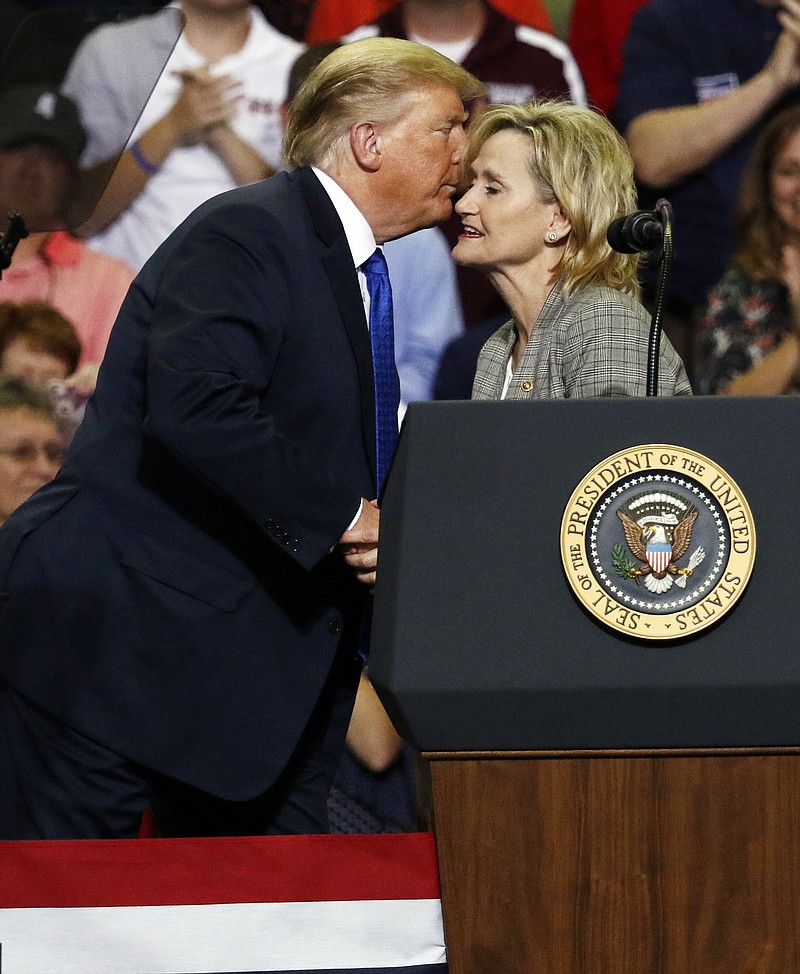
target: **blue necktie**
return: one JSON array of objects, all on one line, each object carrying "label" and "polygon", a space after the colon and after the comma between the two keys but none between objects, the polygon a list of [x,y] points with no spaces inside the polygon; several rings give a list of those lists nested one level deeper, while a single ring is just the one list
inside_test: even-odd
[{"label": "blue necktie", "polygon": [[392,294],[386,261],[383,252],[377,249],[362,266],[366,276],[368,293],[370,297],[370,331],[375,391],[376,427],[377,483],[378,496],[380,496],[391,464],[398,436],[397,413],[400,397],[399,380],[395,365]]}]

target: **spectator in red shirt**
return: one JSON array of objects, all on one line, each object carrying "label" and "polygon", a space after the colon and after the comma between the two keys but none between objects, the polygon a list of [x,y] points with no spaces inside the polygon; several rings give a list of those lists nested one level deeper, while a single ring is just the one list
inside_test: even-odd
[{"label": "spectator in red shirt", "polygon": [[581,70],[592,104],[610,117],[616,100],[622,65],[622,49],[633,13],[647,0],[574,0],[570,21],[569,44]]}]

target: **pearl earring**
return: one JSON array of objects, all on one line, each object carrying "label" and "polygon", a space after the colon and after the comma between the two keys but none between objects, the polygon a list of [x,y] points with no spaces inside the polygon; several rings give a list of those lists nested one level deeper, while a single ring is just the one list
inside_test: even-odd
[{"label": "pearl earring", "polygon": [[557,234],[552,231],[548,233],[548,240],[551,242],[555,242],[557,239]]}]

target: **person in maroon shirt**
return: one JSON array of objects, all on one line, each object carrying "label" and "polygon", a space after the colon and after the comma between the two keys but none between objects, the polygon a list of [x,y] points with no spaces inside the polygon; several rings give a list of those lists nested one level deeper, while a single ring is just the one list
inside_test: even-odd
[{"label": "person in maroon shirt", "polygon": [[[565,97],[579,105],[586,105],[586,94],[579,68],[567,45],[551,35],[514,21],[486,0],[402,0],[373,22],[350,33],[343,40],[350,41],[372,36],[384,36],[410,39],[430,46],[459,63],[487,86],[490,103],[524,103],[541,96]],[[502,311],[504,306],[483,275],[471,268],[458,267],[458,278],[465,323],[468,327]],[[452,218],[441,226],[452,248],[457,241],[461,226],[458,219]]]}]

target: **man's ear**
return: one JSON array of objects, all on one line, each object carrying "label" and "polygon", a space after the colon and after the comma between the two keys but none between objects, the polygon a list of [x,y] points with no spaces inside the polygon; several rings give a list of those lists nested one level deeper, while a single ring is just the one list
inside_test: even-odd
[{"label": "man's ear", "polygon": [[354,157],[360,168],[370,172],[376,172],[381,167],[381,154],[380,139],[373,123],[369,122],[363,122],[352,125],[349,132],[350,147]]}]

